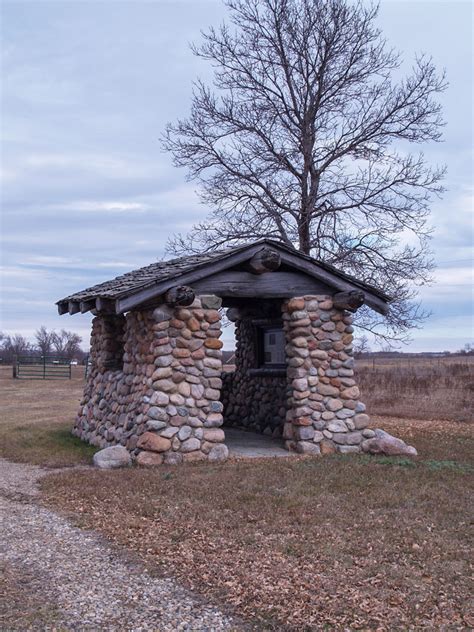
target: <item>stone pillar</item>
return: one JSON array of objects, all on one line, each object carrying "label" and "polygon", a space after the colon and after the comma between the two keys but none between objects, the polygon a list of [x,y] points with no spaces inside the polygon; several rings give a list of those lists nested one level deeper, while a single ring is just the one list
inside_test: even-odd
[{"label": "stone pillar", "polygon": [[106,315],[94,317],[92,325],[91,344],[91,350],[90,357],[92,365],[102,373],[110,369],[121,370],[123,365],[124,343],[124,338],[126,321],[124,315]]},{"label": "stone pillar", "polygon": [[153,356],[153,369],[149,379],[149,389],[143,400],[146,431],[139,438],[137,443],[138,453],[137,462],[144,465],[161,463],[174,464],[184,461],[206,460],[217,461],[225,460],[229,452],[224,443],[224,433],[220,427],[223,421],[222,412],[223,407],[220,401],[222,364],[220,315],[217,309],[221,302],[215,297],[204,297],[197,298],[190,307],[179,307],[174,309],[164,306],[157,308],[151,312],[153,337],[151,352]]},{"label": "stone pillar", "polygon": [[200,297],[188,308],[169,308],[165,306],[150,310],[128,312],[127,316],[98,316],[93,321],[91,340],[91,366],[73,433],[82,439],[102,448],[118,444],[126,446],[141,464],[155,464],[208,459],[212,461],[225,460],[228,454],[221,428],[223,407],[220,401],[222,362],[221,354],[219,300],[215,297]]},{"label": "stone pillar", "polygon": [[147,389],[147,375],[151,375],[150,364],[154,361],[150,350],[153,339],[153,334],[147,312],[130,312],[125,316],[98,316],[94,318],[92,326],[90,359],[91,365],[87,378],[84,394],[73,432],[78,437],[102,448],[113,445],[120,444],[133,451],[140,433],[144,431],[142,399]]},{"label": "stone pillar", "polygon": [[284,433],[288,448],[304,454],[316,454],[360,452],[363,439],[373,436],[373,432],[365,429],[369,421],[364,404],[359,401],[359,389],[354,378],[354,361],[352,355],[352,314],[334,308],[331,295],[317,295],[294,298],[287,301],[282,306],[284,327],[287,340],[286,350],[287,356],[289,394],[287,418]]}]

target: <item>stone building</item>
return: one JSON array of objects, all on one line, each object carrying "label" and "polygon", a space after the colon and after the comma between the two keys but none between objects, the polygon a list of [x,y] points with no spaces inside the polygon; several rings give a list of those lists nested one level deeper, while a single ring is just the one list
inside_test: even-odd
[{"label": "stone building", "polygon": [[[284,438],[287,449],[300,453],[317,455],[335,452],[359,452],[373,436],[354,376],[352,349],[352,313],[364,303],[384,315],[391,299],[381,291],[277,242],[266,239],[224,250],[155,263],[67,297],[58,302],[59,314],[93,312],[90,360],[91,366],[73,432],[76,436],[97,446],[124,445],[141,464],[177,463],[198,460],[221,461],[226,459],[225,426],[233,426]],[[227,317],[236,324],[235,372],[222,373],[221,307],[227,308]]]}]

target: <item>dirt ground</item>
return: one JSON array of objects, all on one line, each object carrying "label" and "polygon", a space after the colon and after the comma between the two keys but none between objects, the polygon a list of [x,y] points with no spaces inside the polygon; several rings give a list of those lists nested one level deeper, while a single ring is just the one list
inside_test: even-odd
[{"label": "dirt ground", "polygon": [[[372,422],[418,447],[418,459],[353,456],[236,461],[221,465],[200,463],[146,470],[99,471],[58,469],[42,481],[42,503],[80,526],[101,533],[111,542],[140,555],[149,571],[169,576],[249,621],[255,629],[291,630],[354,629],[395,630],[407,629],[466,630],[474,628],[472,596],[472,534],[474,498],[474,428],[473,423],[375,416]],[[55,467],[90,462],[91,449],[67,437],[83,383],[79,373],[70,383],[13,382],[6,373],[0,381],[0,402],[5,413],[0,427],[2,455],[13,460],[34,462]]]}]

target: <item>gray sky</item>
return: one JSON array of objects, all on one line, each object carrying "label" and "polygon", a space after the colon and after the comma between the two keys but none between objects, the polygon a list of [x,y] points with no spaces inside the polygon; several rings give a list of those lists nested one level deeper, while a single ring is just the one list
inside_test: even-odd
[{"label": "gray sky", "polygon": [[[199,203],[192,184],[185,182],[185,172],[171,166],[171,157],[160,150],[159,136],[167,122],[188,114],[193,79],[210,77],[210,67],[194,58],[187,43],[198,40],[200,30],[221,21],[225,13],[219,0],[129,1],[109,0],[86,2],[79,0],[33,1],[1,0],[2,69],[1,98],[2,157],[2,215],[1,330],[7,333],[20,332],[31,339],[37,326],[72,329],[81,334],[87,347],[90,324],[90,315],[58,316],[54,302],[66,295],[163,257],[168,235],[184,230],[207,213]],[[430,52],[438,66],[447,70],[450,88],[442,98],[447,124],[444,143],[424,149],[432,163],[447,163],[449,172],[445,184],[448,190],[442,201],[433,202],[434,248],[438,266],[435,285],[422,291],[423,305],[434,312],[422,330],[414,332],[410,351],[456,349],[473,340],[472,69],[472,2],[402,1],[382,0],[379,23],[390,43],[403,52],[408,65],[416,52]],[[225,332],[226,346],[230,346],[231,333]]]}]

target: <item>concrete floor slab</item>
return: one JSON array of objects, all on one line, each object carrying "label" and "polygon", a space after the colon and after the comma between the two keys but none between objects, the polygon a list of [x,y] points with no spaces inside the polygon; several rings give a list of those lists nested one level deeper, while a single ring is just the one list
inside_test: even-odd
[{"label": "concrete floor slab", "polygon": [[288,457],[292,455],[285,449],[283,440],[256,433],[233,428],[224,428],[225,436],[225,442],[228,447],[230,456],[246,457],[251,458],[280,457]]}]

